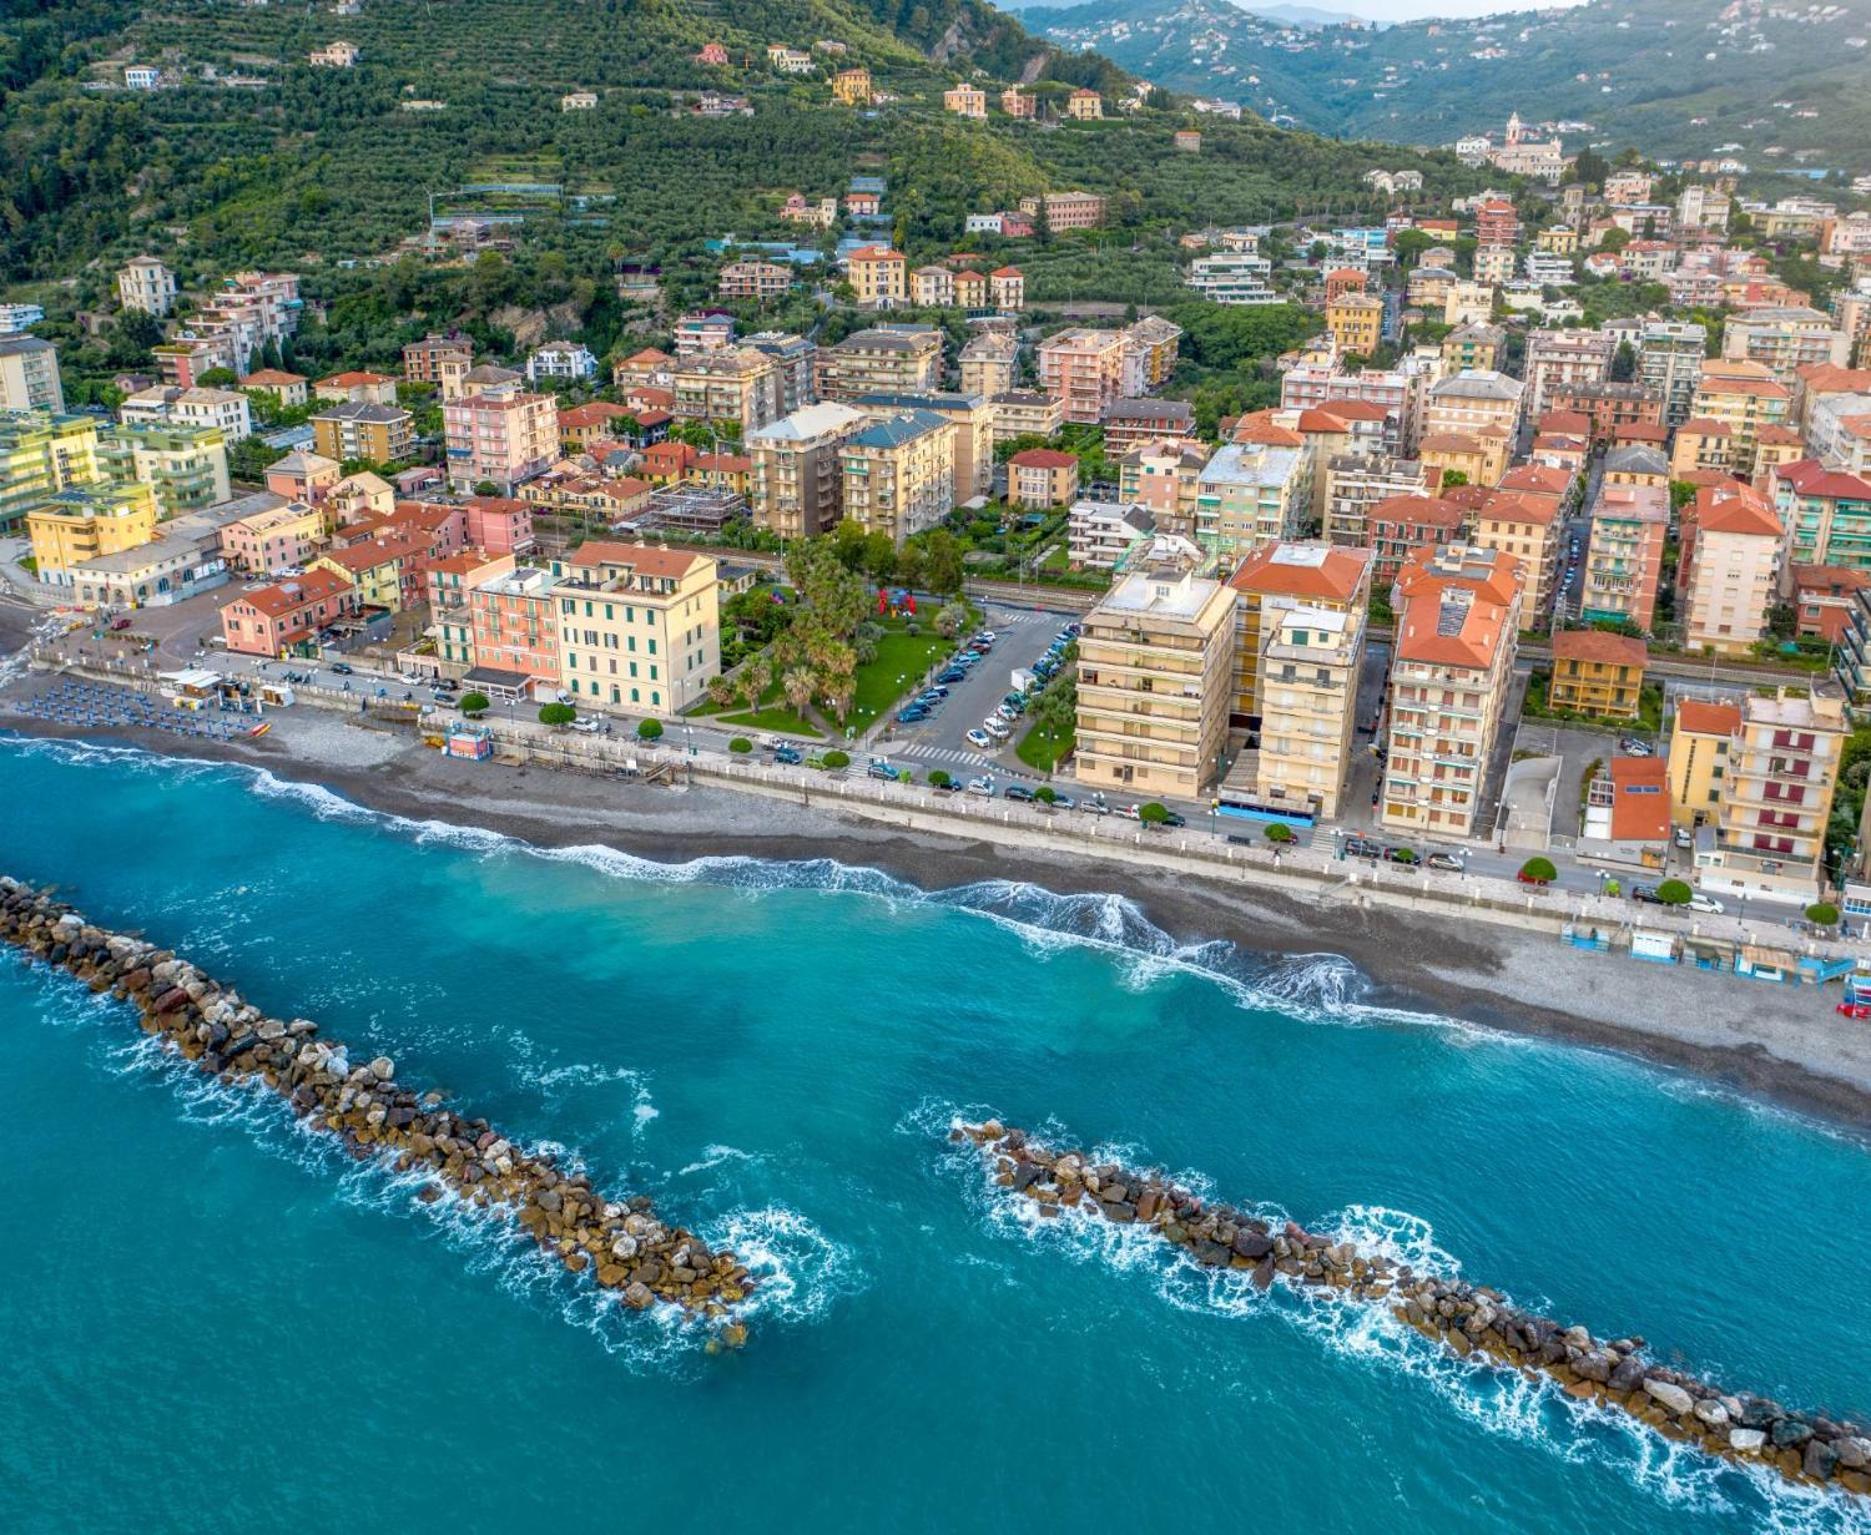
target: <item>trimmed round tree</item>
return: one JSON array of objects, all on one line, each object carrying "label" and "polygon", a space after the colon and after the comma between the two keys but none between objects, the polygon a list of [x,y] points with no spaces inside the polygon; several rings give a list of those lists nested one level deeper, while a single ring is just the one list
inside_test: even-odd
[{"label": "trimmed round tree", "polygon": [[652,742],[660,739],[664,733],[664,727],[659,720],[652,718],[646,718],[640,722],[636,730],[637,737],[646,742]]},{"label": "trimmed round tree", "polygon": [[1832,927],[1837,925],[1840,915],[1837,906],[1829,902],[1817,902],[1807,907],[1805,913],[1807,920],[1821,927]]},{"label": "trimmed round tree", "polygon": [[753,749],[753,743],[747,737],[734,737],[729,744],[729,749],[732,754],[743,755],[751,753]]},{"label": "trimmed round tree", "polygon": [[1140,821],[1159,826],[1167,821],[1170,813],[1167,807],[1160,802],[1152,801],[1139,806],[1138,815]]},{"label": "trimmed round tree", "polygon": [[842,769],[849,766],[851,761],[849,754],[838,748],[825,752],[822,759],[827,769],[832,770]]},{"label": "trimmed round tree", "polygon": [[1035,792],[1035,798],[1043,804],[1051,805],[1057,802],[1058,792],[1050,785],[1042,785]]},{"label": "trimmed round tree", "polygon": [[1656,891],[1657,898],[1662,904],[1670,906],[1685,906],[1693,899],[1693,890],[1687,882],[1679,879],[1668,879],[1659,884]]},{"label": "trimmed round tree", "polygon": [[1524,882],[1547,883],[1557,878],[1557,868],[1551,860],[1542,856],[1536,856],[1528,859],[1522,866],[1518,875]]},{"label": "trimmed round tree", "polygon": [[930,771],[928,775],[928,782],[932,787],[941,788],[946,788],[954,784],[953,776],[945,770],[939,768]]},{"label": "trimmed round tree", "polygon": [[1267,841],[1277,844],[1292,843],[1295,839],[1295,835],[1291,828],[1283,823],[1271,823],[1266,827],[1265,834]]},{"label": "trimmed round tree", "polygon": [[463,695],[460,701],[461,711],[471,718],[487,712],[491,707],[491,700],[484,692],[472,691]]},{"label": "trimmed round tree", "polygon": [[576,711],[572,705],[555,701],[547,703],[540,708],[538,715],[539,720],[542,724],[555,728],[561,728],[572,723],[576,717]]}]

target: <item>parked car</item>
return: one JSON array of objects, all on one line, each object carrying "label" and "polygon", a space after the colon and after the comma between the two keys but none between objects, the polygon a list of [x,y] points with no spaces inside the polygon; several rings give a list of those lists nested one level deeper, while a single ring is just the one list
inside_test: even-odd
[{"label": "parked car", "polygon": [[983,721],[981,728],[991,737],[998,742],[1005,742],[1010,736],[1011,732],[1003,721],[991,716]]},{"label": "parked car", "polygon": [[1631,898],[1639,903],[1652,904],[1664,904],[1661,899],[1655,886],[1647,885],[1633,885],[1630,892]]},{"label": "parked car", "polygon": [[1010,723],[1020,717],[1021,710],[1004,702],[997,706],[996,712],[1002,720]]},{"label": "parked car", "polygon": [[1154,823],[1164,829],[1177,829],[1187,827],[1186,817],[1170,809],[1163,819]]},{"label": "parked car", "polygon": [[1653,750],[1649,743],[1634,737],[1620,738],[1619,747],[1627,755],[1637,757],[1647,757],[1653,755]]},{"label": "parked car", "polygon": [[988,751],[994,749],[994,742],[984,729],[975,728],[966,733],[965,740],[972,746],[983,751]]},{"label": "parked car", "polygon": [[1517,881],[1536,887],[1544,888],[1551,884],[1551,880],[1537,877],[1523,869],[1516,874]]},{"label": "parked car", "polygon": [[1692,829],[1685,827],[1676,827],[1673,833],[1672,839],[1676,847],[1684,849],[1694,849],[1694,835]]},{"label": "parked car", "polygon": [[1431,869],[1446,872],[1463,872],[1465,865],[1456,855],[1438,852],[1430,854],[1425,860],[1426,866]]},{"label": "parked car", "polygon": [[1077,808],[1082,812],[1098,816],[1105,816],[1111,814],[1111,808],[1100,791],[1079,802]]},{"label": "parked car", "polygon": [[1382,844],[1374,840],[1358,836],[1351,836],[1346,839],[1344,846],[1346,855],[1350,857],[1364,857],[1374,859],[1380,858],[1383,853]]},{"label": "parked car", "polygon": [[1698,892],[1691,897],[1688,906],[1691,911],[1709,914],[1723,914],[1725,910],[1724,904],[1718,899]]},{"label": "parked car", "polygon": [[1010,801],[1023,802],[1033,802],[1036,798],[1034,790],[1024,784],[1010,784],[1003,792],[1003,797]]},{"label": "parked car", "polygon": [[1419,858],[1414,849],[1398,845],[1386,845],[1383,855],[1385,860],[1396,863],[1409,865],[1419,862]]},{"label": "parked car", "polygon": [[440,705],[451,707],[456,707],[456,701],[453,696],[448,693],[433,689],[430,694],[432,701]]},{"label": "parked car", "polygon": [[993,797],[995,791],[993,777],[984,775],[970,779],[966,787],[968,793],[985,797]]},{"label": "parked car", "polygon": [[897,724],[906,725],[921,722],[929,718],[930,712],[928,708],[917,705],[910,705],[899,711],[895,718]]},{"label": "parked car", "polygon": [[597,733],[603,729],[604,722],[601,718],[587,715],[574,720],[571,724],[571,728],[582,733],[593,734]]},{"label": "parked car", "polygon": [[1055,793],[1054,797],[1050,803],[1050,808],[1057,810],[1070,810],[1075,808],[1076,802],[1072,796],[1061,793]]},{"label": "parked car", "polygon": [[885,758],[872,757],[867,766],[867,776],[874,779],[897,781],[900,775],[899,770]]},{"label": "parked car", "polygon": [[774,760],[777,764],[786,765],[798,765],[802,763],[803,759],[802,753],[796,748],[786,745],[777,747],[774,753]]},{"label": "parked car", "polygon": [[460,684],[453,678],[440,678],[435,681],[434,686],[444,691],[451,692],[458,691]]},{"label": "parked car", "polygon": [[938,683],[950,685],[967,681],[967,670],[957,667],[950,667],[938,675],[937,679]]},{"label": "parked car", "polygon": [[1141,819],[1139,805],[1133,803],[1119,807],[1116,812],[1121,817],[1128,820],[1136,821]]},{"label": "parked car", "polygon": [[342,676],[350,676],[354,674],[354,667],[348,663],[341,661],[337,661],[330,664],[329,669],[335,674]]},{"label": "parked car", "polygon": [[932,704],[946,700],[949,695],[949,688],[944,685],[934,685],[924,691],[919,697],[919,701]]}]

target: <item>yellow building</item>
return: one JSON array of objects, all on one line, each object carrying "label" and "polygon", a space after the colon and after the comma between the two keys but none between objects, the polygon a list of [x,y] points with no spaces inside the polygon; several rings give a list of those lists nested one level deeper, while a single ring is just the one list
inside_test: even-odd
[{"label": "yellow building", "polygon": [[65,488],[47,497],[25,518],[39,580],[56,586],[72,585],[74,568],[93,558],[132,550],[150,542],[155,535],[159,507],[149,484],[97,482]]},{"label": "yellow building", "polygon": [[1097,120],[1103,118],[1102,99],[1097,91],[1082,88],[1073,90],[1067,101],[1067,115],[1076,120]]},{"label": "yellow building", "polygon": [[1540,229],[1536,236],[1536,249],[1547,253],[1569,256],[1575,254],[1579,248],[1579,237],[1577,229],[1565,224],[1555,224]]},{"label": "yellow building", "polygon": [[678,363],[673,376],[674,415],[681,419],[731,423],[738,427],[743,437],[778,418],[781,389],[778,371],[771,356],[752,348],[722,347],[692,355]]},{"label": "yellow building", "polygon": [[704,697],[706,682],[720,671],[718,562],[702,553],[595,540],[583,544],[552,564],[561,685],[580,706],[667,718]]},{"label": "yellow building", "polygon": [[1550,610],[1557,585],[1562,528],[1557,498],[1504,491],[1491,496],[1476,512],[1471,542],[1478,547],[1497,550],[1519,559],[1526,575],[1528,604],[1523,616],[1530,627],[1541,627]]},{"label": "yellow building", "polygon": [[1331,610],[1303,605],[1283,610],[1265,649],[1262,668],[1263,711],[1257,746],[1242,763],[1246,790],[1263,808],[1331,820],[1339,815],[1347,779],[1353,741],[1365,619],[1363,608]]},{"label": "yellow building", "polygon": [[362,605],[380,607],[395,613],[426,595],[420,572],[428,550],[425,542],[417,539],[394,537],[365,539],[355,544],[328,549],[314,560],[309,568],[329,569],[351,583]]},{"label": "yellow building", "polygon": [[1739,705],[1733,702],[1684,698],[1678,703],[1672,730],[1667,761],[1672,821],[1687,828],[1717,819],[1732,746],[1740,731],[1741,719]]},{"label": "yellow building", "polygon": [[1495,370],[1500,361],[1506,333],[1500,328],[1489,324],[1469,323],[1451,330],[1443,339],[1440,349],[1444,373],[1456,373],[1466,370]]},{"label": "yellow building", "polygon": [[888,247],[872,245],[855,249],[847,259],[846,274],[858,305],[879,308],[900,305],[906,300],[908,292],[908,272],[906,258],[902,253]]},{"label": "yellow building", "polygon": [[1228,581],[1237,602],[1232,697],[1230,705],[1231,723],[1249,729],[1263,712],[1259,680],[1262,654],[1278,626],[1278,614],[1299,607],[1330,611],[1363,611],[1369,602],[1373,553],[1367,548],[1336,547],[1320,542],[1286,542],[1263,546],[1243,560]]},{"label": "yellow building", "polygon": [[1438,431],[1424,434],[1418,445],[1418,460],[1433,482],[1438,475],[1442,484],[1488,487],[1497,483],[1507,466],[1510,442],[1507,436],[1497,430],[1484,428],[1471,432]]},{"label": "yellow building", "polygon": [[90,416],[36,411],[0,411],[0,536],[20,531],[26,513],[53,494],[77,485],[89,484],[104,476],[98,460],[98,422]]},{"label": "yellow building", "polygon": [[869,531],[884,531],[900,549],[909,536],[938,525],[956,505],[955,450],[958,427],[931,411],[912,409],[874,421],[845,440],[841,452],[843,475],[843,515]]},{"label": "yellow building", "polygon": [[852,106],[870,106],[873,95],[872,79],[867,68],[853,68],[838,72],[833,78],[832,87],[835,100],[841,104]]},{"label": "yellow building", "polygon": [[1385,306],[1381,298],[1360,293],[1346,293],[1327,303],[1325,314],[1327,328],[1341,352],[1369,357],[1381,345],[1381,332]]},{"label": "yellow building", "polygon": [[1587,629],[1558,632],[1552,638],[1553,665],[1548,700],[1550,708],[1607,719],[1634,720],[1639,717],[1647,648],[1643,640],[1604,631]]},{"label": "yellow building", "polygon": [[1196,577],[1191,571],[1165,567],[1129,573],[1085,618],[1079,647],[1076,777],[1088,787],[1119,795],[1197,797],[1215,777],[1226,742],[1234,637],[1235,592],[1224,583]]},{"label": "yellow building", "polygon": [[1790,410],[1791,392],[1775,379],[1766,365],[1748,360],[1705,359],[1690,409],[1692,418],[1706,419],[1728,426],[1732,432],[1729,471],[1750,476],[1753,472],[1761,428],[1768,425],[1785,426]]}]

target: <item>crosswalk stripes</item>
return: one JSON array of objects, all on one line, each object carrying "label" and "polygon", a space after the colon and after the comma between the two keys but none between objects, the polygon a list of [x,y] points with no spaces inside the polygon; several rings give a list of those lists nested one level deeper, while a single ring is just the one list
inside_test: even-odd
[{"label": "crosswalk stripes", "polygon": [[919,742],[911,742],[898,747],[894,754],[924,760],[951,763],[972,767],[985,767],[993,765],[984,754]]}]

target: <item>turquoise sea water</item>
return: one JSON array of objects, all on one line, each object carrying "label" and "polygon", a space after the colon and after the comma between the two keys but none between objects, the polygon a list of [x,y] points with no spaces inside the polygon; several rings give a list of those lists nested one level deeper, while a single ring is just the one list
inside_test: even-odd
[{"label": "turquoise sea water", "polygon": [[1007,885],[925,896],[870,871],[726,861],[666,870],[597,850],[543,854],[494,836],[390,821],[249,772],[88,748],[0,741],[0,870],[58,884],[95,920],[147,930],[282,1015],[305,1015],[520,1136],[570,1147],[608,1189],[653,1192],[666,1213],[734,1246],[766,1275],[744,1355],[707,1358],[694,1331],[610,1308],[521,1247],[326,1149],[265,1100],[203,1085],[153,1054],[121,1009],[53,976],[0,962],[8,1196],[0,1202],[0,1530],[530,1529],[593,1521],[771,1530],[1188,1530],[1281,1516],[1320,1531],[1856,1530],[1842,1503],[1755,1482],[1527,1384],[1446,1360],[1381,1317],[1199,1275],[1127,1228],[1028,1224],[943,1137],[952,1115],[989,1113],[1174,1169],[1230,1198],[1390,1243],[1609,1334],[1643,1331],[1659,1354],[1800,1404],[1871,1414],[1871,1155],[1845,1136],[1625,1060],[1360,1005],[1361,980],[1335,957],[1269,961],[1219,945],[1174,953],[1131,907]]}]

